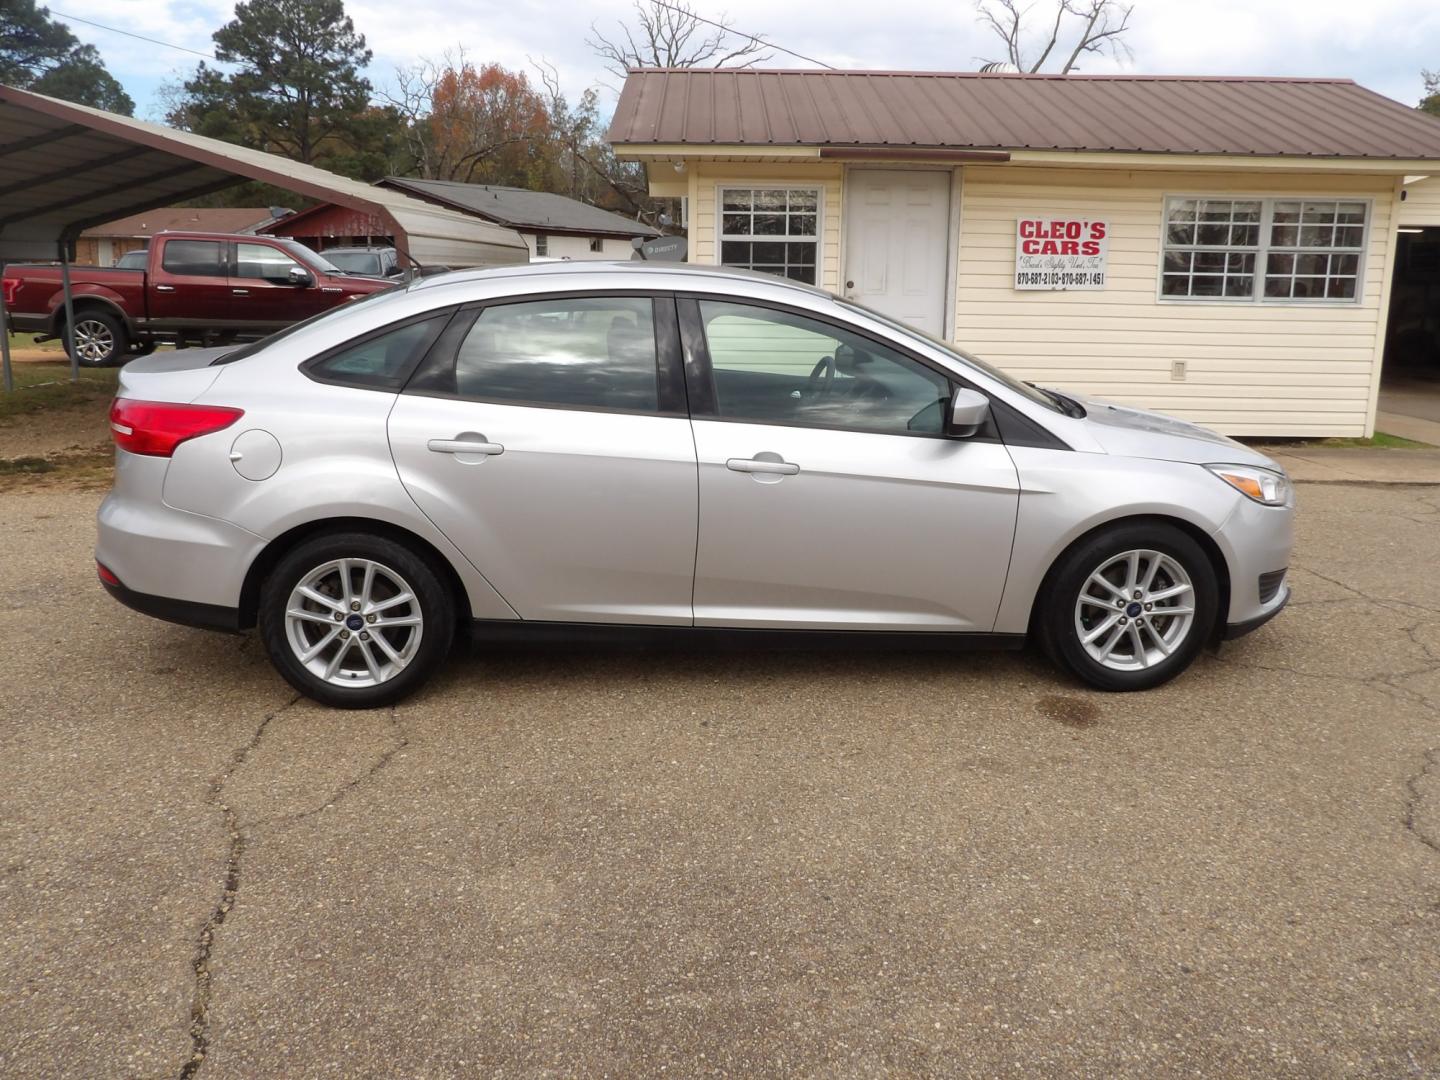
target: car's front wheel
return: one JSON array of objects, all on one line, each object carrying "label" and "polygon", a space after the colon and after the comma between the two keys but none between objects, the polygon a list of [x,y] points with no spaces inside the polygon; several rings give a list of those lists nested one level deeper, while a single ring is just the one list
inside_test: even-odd
[{"label": "car's front wheel", "polygon": [[1065,553],[1047,579],[1039,627],[1042,643],[1053,660],[1096,688],[1113,691],[1143,690],[1168,682],[1187,668],[1210,638],[1217,615],[1219,588],[1214,566],[1197,542],[1181,530],[1161,522],[1121,523],[1095,532]]},{"label": "car's front wheel", "polygon": [[405,546],[387,537],[363,533],[344,533],[311,538],[284,556],[267,578],[260,597],[259,628],[275,668],[301,693],[324,704],[348,708],[369,708],[391,704],[417,689],[445,660],[455,633],[455,601],[447,583],[430,563]]}]

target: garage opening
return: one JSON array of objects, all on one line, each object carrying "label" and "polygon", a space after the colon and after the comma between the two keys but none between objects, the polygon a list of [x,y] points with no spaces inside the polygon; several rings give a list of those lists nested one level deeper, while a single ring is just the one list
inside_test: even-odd
[{"label": "garage opening", "polygon": [[1398,232],[1396,260],[1392,285],[1379,405],[1381,430],[1431,443],[1440,442],[1440,225],[1401,227]]}]

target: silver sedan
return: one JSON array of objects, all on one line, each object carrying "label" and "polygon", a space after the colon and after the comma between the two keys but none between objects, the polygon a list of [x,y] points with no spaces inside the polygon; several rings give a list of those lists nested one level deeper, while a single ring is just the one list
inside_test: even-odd
[{"label": "silver sedan", "polygon": [[280,673],[307,696],[342,707],[388,704],[419,687],[444,661],[461,623],[508,636],[605,628],[619,633],[905,635],[964,645],[1019,647],[1030,637],[1072,675],[1106,690],[1149,689],[1181,673],[1207,643],[1256,629],[1287,603],[1293,488],[1276,463],[1232,440],[1176,419],[1021,383],[948,345],[821,291],[753,273],[648,264],[563,263],[435,276],[352,303],[251,346],[156,355],[127,365],[110,415],[118,457],[115,485],[99,511],[98,573],[112,595],[140,611],[186,624],[259,633]]}]

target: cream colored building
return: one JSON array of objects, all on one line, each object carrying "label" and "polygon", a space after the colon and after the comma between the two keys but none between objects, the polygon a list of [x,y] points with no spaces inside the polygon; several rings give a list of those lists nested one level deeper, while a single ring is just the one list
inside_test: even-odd
[{"label": "cream colored building", "polygon": [[1172,413],[1238,436],[1358,436],[1373,433],[1398,243],[1411,235],[1440,242],[1440,123],[1346,81],[709,70],[631,71],[610,133],[618,155],[646,163],[652,194],[686,200],[691,262],[742,265],[812,282],[938,334],[1025,379]]}]

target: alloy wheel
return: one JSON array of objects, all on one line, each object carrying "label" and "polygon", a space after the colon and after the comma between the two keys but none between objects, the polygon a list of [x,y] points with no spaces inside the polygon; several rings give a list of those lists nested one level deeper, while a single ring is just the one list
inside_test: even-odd
[{"label": "alloy wheel", "polygon": [[315,677],[333,685],[349,687],[377,686],[394,678],[415,658],[425,626],[416,592],[399,573],[377,561],[360,558],[330,560],[304,575],[291,591],[285,614],[285,635],[296,660]]},{"label": "alloy wheel", "polygon": [[1123,671],[1143,670],[1164,662],[1182,645],[1194,624],[1195,592],[1191,577],[1174,557],[1156,550],[1136,549],[1114,555],[1092,571],[1082,587],[1074,609],[1074,628],[1079,640],[1091,658],[1108,669]]},{"label": "alloy wheel", "polygon": [[76,322],[73,332],[74,347],[79,358],[89,363],[96,364],[103,362],[111,356],[115,348],[114,334],[110,327],[101,321],[88,319]]}]

